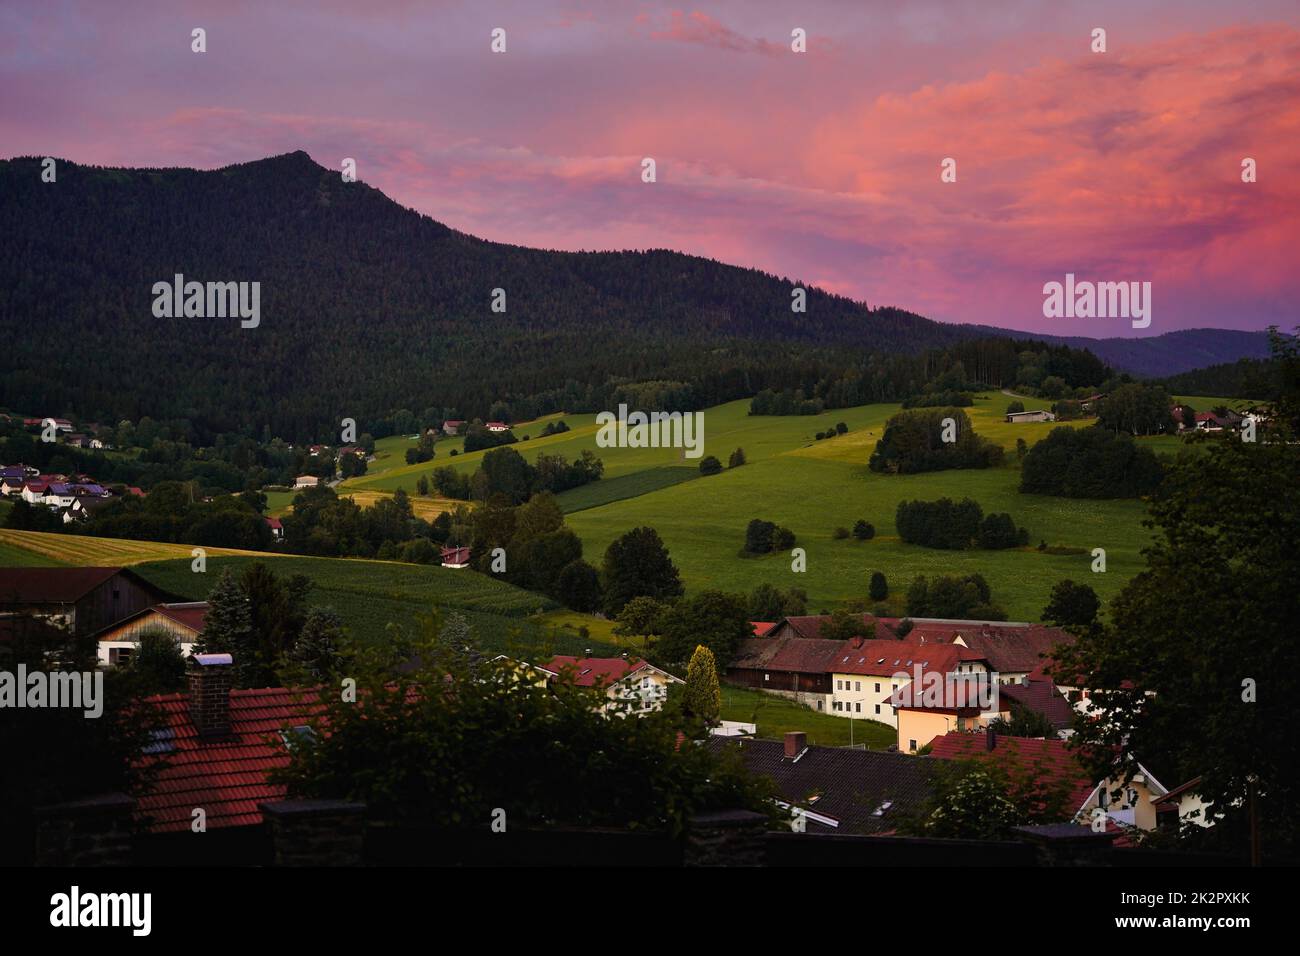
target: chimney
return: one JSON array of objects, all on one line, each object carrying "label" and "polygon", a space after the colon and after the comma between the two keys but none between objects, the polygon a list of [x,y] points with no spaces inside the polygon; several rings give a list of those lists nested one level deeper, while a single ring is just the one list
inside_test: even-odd
[{"label": "chimney", "polygon": [[232,656],[227,653],[194,655],[190,659],[188,671],[190,717],[200,737],[224,736],[230,733],[229,699],[232,680]]},{"label": "chimney", "polygon": [[995,750],[997,735],[992,726],[986,726],[986,750],[991,751]]},{"label": "chimney", "polygon": [[798,731],[791,731],[785,733],[784,740],[784,753],[785,757],[793,759],[798,757],[806,748],[806,733]]}]

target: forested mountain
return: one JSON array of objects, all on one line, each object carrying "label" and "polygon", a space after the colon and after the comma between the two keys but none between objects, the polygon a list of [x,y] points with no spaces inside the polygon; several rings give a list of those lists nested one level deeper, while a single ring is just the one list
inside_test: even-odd
[{"label": "forested mountain", "polygon": [[[57,161],[57,182],[43,183],[37,158],[0,162],[0,319],[7,334],[0,366],[0,407],[31,415],[64,415],[103,422],[141,418],[190,420],[199,441],[220,431],[299,440],[329,435],[346,416],[366,425],[399,409],[436,409],[451,417],[486,416],[496,403],[507,403],[516,418],[562,409],[573,411],[606,408],[614,398],[672,395],[676,407],[699,407],[772,389],[800,389],[851,372],[860,401],[896,399],[917,390],[929,375],[915,355],[990,334],[987,329],[937,323],[896,308],[874,308],[810,288],[804,314],[791,311],[791,281],[670,251],[565,253],[491,243],[456,232],[297,152],[218,170],[98,168]],[[153,286],[179,273],[189,282],[260,282],[260,326],[244,329],[237,318],[155,318]],[[492,312],[493,289],[505,289],[505,313]]]}]

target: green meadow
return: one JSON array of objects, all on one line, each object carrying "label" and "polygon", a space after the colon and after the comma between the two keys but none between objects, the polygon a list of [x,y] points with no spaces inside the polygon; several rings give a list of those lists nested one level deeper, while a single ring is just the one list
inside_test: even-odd
[{"label": "green meadow", "polygon": [[[597,448],[595,415],[554,416],[516,428],[517,434],[537,434],[547,421],[564,419],[571,431],[510,446],[532,461],[541,452],[575,458],[588,449],[605,463],[603,480],[559,495],[570,526],[582,537],[586,558],[598,565],[608,544],[629,529],[646,524],[660,532],[690,591],[708,588],[747,592],[764,582],[781,588],[802,587],[809,595],[810,611],[829,610],[843,600],[865,598],[871,572],[882,571],[891,585],[890,606],[901,612],[903,591],[915,575],[982,573],[1013,620],[1037,620],[1054,584],[1066,578],[1088,583],[1107,601],[1143,566],[1141,551],[1149,541],[1144,504],[1136,500],[1090,501],[1019,494],[1018,438],[1032,445],[1060,424],[1088,428],[1092,419],[1065,423],[1006,423],[1005,408],[1014,397],[990,390],[966,410],[977,433],[1004,446],[1008,457],[1000,468],[898,476],[873,474],[865,467],[889,417],[901,409],[894,403],[833,410],[814,416],[749,416],[747,399],[705,410],[704,453],[726,462],[734,449],[744,448],[747,464],[714,476],[700,476],[697,459],[687,459],[680,448]],[[893,523],[899,501],[945,497],[976,499],[986,512],[1007,512],[1030,533],[1031,547],[1001,551],[940,551],[901,543]],[[412,492],[417,478],[448,462],[466,474],[476,469],[485,451],[450,457],[450,442],[439,442],[437,459],[418,465],[395,464],[349,482],[339,489],[390,492],[401,486]],[[807,557],[807,571],[793,572],[788,552],[755,559],[739,556],[747,523],[757,517],[791,528]],[[850,528],[860,517],[875,525],[876,537],[868,542],[833,538],[836,527]],[[1175,435],[1141,439],[1160,454],[1175,454],[1185,446]],[[1221,403],[1222,399],[1195,395],[1184,399],[1200,410]],[[1106,551],[1106,572],[1092,572],[1092,550]],[[833,429],[839,421],[848,425],[848,433],[817,441],[815,434]],[[1049,402],[1020,396],[1027,409],[1051,406]],[[399,460],[400,439],[385,439],[395,461]]]}]

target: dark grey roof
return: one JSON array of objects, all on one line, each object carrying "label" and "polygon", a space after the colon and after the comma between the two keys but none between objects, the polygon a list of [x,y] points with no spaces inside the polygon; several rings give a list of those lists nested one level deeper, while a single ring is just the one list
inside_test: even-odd
[{"label": "dark grey roof", "polygon": [[839,827],[829,827],[809,818],[808,831],[870,834],[894,831],[901,817],[917,811],[930,795],[931,761],[906,754],[830,747],[809,746],[796,761],[785,756],[783,741],[711,737],[707,745],[718,752],[728,747],[739,748],[743,762],[752,773],[772,779],[783,801],[838,821]]}]

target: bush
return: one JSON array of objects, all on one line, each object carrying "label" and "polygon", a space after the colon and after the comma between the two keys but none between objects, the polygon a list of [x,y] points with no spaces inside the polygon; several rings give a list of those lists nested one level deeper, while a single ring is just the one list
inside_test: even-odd
[{"label": "bush", "polygon": [[869,540],[874,537],[875,533],[874,526],[863,519],[859,519],[854,525],[853,530],[853,536],[859,540]]},{"label": "bush", "polygon": [[721,462],[715,456],[707,456],[700,461],[699,470],[702,475],[715,475],[721,472],[722,468]]},{"label": "bush", "polygon": [[838,540],[847,539],[850,535],[849,530],[842,526],[840,526],[835,528],[832,533],[833,539]]},{"label": "bush", "polygon": [[885,575],[881,572],[877,571],[872,574],[869,587],[869,597],[875,601],[884,601],[888,596],[888,584]]},{"label": "bush", "polygon": [[743,448],[737,448],[729,457],[728,468],[734,468],[746,464],[746,457]]}]

